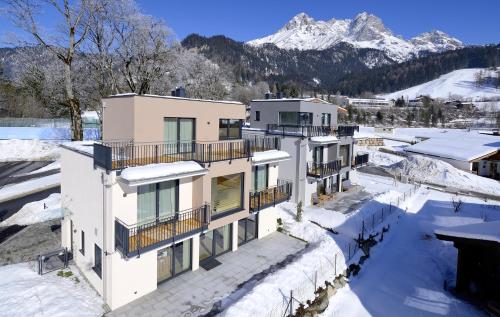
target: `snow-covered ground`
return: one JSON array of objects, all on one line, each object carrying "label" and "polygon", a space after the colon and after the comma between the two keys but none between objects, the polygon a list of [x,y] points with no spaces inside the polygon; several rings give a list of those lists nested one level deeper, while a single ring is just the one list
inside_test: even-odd
[{"label": "snow-covered ground", "polygon": [[451,95],[458,95],[464,98],[470,98],[474,100],[482,98],[500,97],[500,89],[489,86],[477,86],[474,79],[475,74],[482,70],[493,76],[494,72],[486,69],[476,68],[469,69],[464,69],[456,70],[441,76],[434,80],[410,88],[379,96],[386,99],[396,99],[402,96],[409,99],[413,99],[421,95],[426,95],[437,98],[449,99]]},{"label": "snow-covered ground", "polygon": [[330,299],[329,307],[321,316],[361,317],[366,316],[410,316],[485,316],[482,312],[452,295],[443,289],[444,281],[453,286],[455,276],[457,252],[452,243],[440,241],[434,237],[433,230],[466,224],[490,221],[500,218],[500,204],[495,211],[482,200],[468,197],[461,197],[464,203],[462,209],[456,214],[453,209],[452,195],[435,191],[421,190],[405,214],[392,229],[381,244],[375,248],[359,275]]},{"label": "snow-covered ground", "polygon": [[9,140],[0,140],[0,162],[15,161],[47,161],[59,159],[59,154],[58,143],[54,142],[37,140],[38,139],[28,140],[11,139]]},{"label": "snow-covered ground", "polygon": [[84,280],[78,273],[78,270],[74,267],[70,266],[73,275],[69,277],[58,276],[56,272],[48,273],[42,276],[38,275],[35,270],[36,263],[21,263],[19,264],[9,265],[0,267],[0,315],[12,317],[36,316],[43,317],[61,317],[66,316],[95,317],[102,316],[104,312],[102,299],[98,295]]},{"label": "snow-covered ground", "polygon": [[[59,141],[64,140],[71,140],[71,132],[69,128],[36,127],[0,127],[0,140],[15,139],[19,139],[28,140],[32,139],[49,140]],[[83,135],[85,140],[96,140],[100,139],[100,129],[94,128],[84,128]]]},{"label": "snow-covered ground", "polygon": [[55,187],[60,185],[60,173],[34,179],[19,183],[5,186],[0,189],[0,202],[11,200],[17,198],[30,194],[51,188]]},{"label": "snow-covered ground", "polygon": [[62,218],[61,199],[61,193],[55,193],[42,200],[29,203],[25,204],[20,210],[13,215],[2,222],[0,222],[0,227],[4,226],[8,226],[16,224],[19,225],[28,225],[42,222],[54,219]]}]

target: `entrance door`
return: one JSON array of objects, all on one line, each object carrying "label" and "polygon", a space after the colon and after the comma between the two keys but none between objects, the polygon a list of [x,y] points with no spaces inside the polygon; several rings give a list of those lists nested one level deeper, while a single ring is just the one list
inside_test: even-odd
[{"label": "entrance door", "polygon": [[200,244],[199,257],[200,263],[215,258],[215,257],[227,252],[231,249],[232,234],[231,225],[229,224],[222,227],[213,230],[208,232],[202,236],[200,236]]},{"label": "entrance door", "polygon": [[173,248],[169,247],[158,251],[157,260],[157,281],[158,283],[168,279],[172,277],[173,275],[173,269],[172,265],[173,257]]},{"label": "entrance door", "polygon": [[157,283],[165,281],[190,269],[191,267],[191,240],[189,239],[182,242],[176,244],[172,246],[159,250],[157,254]]}]

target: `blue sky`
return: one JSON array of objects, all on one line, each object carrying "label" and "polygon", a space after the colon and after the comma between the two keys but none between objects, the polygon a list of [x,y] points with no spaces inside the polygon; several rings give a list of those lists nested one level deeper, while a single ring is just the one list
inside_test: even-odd
[{"label": "blue sky", "polygon": [[[242,0],[137,0],[144,12],[162,18],[174,31],[180,40],[190,33],[197,33],[208,36],[222,34],[240,41],[245,41],[265,36],[275,32],[297,13],[304,12],[316,19],[327,20],[333,18],[343,19],[352,18],[359,12],[365,11],[379,16],[394,33],[410,38],[420,33],[434,29],[439,29],[469,44],[500,43],[500,0],[371,0]],[[2,36],[10,32],[15,32],[15,28],[4,17],[0,19],[0,46],[5,46],[6,42]],[[48,12],[41,20],[48,28],[53,20],[52,13]]]}]

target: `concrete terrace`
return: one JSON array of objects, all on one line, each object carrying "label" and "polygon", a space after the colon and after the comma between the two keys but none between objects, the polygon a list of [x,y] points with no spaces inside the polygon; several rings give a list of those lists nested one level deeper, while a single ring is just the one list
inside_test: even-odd
[{"label": "concrete terrace", "polygon": [[190,271],[159,285],[157,290],[134,301],[106,315],[110,317],[119,316],[196,316],[208,314],[216,314],[220,307],[220,301],[233,297],[238,298],[243,292],[234,292],[242,288],[251,288],[254,282],[261,279],[274,270],[278,266],[289,261],[305,247],[305,243],[299,240],[280,233],[276,232],[260,240],[254,240],[244,245],[238,247],[237,252],[230,252],[220,256],[216,259],[222,264],[208,271],[200,267],[197,271]]}]

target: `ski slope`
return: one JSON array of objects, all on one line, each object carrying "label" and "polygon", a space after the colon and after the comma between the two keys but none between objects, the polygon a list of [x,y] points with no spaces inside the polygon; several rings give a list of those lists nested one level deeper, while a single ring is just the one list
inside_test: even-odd
[{"label": "ski slope", "polygon": [[[413,99],[421,95],[427,95],[433,98],[439,98],[448,99],[452,95],[459,95],[464,98],[471,98],[475,100],[482,98],[500,97],[500,89],[489,86],[483,86],[479,87],[475,84],[474,75],[482,69],[480,68],[473,68],[469,69],[461,69],[445,74],[434,80],[413,87],[388,94],[379,96],[386,99],[396,99],[402,96],[409,99]],[[494,75],[493,71],[487,71],[490,76]]]}]

